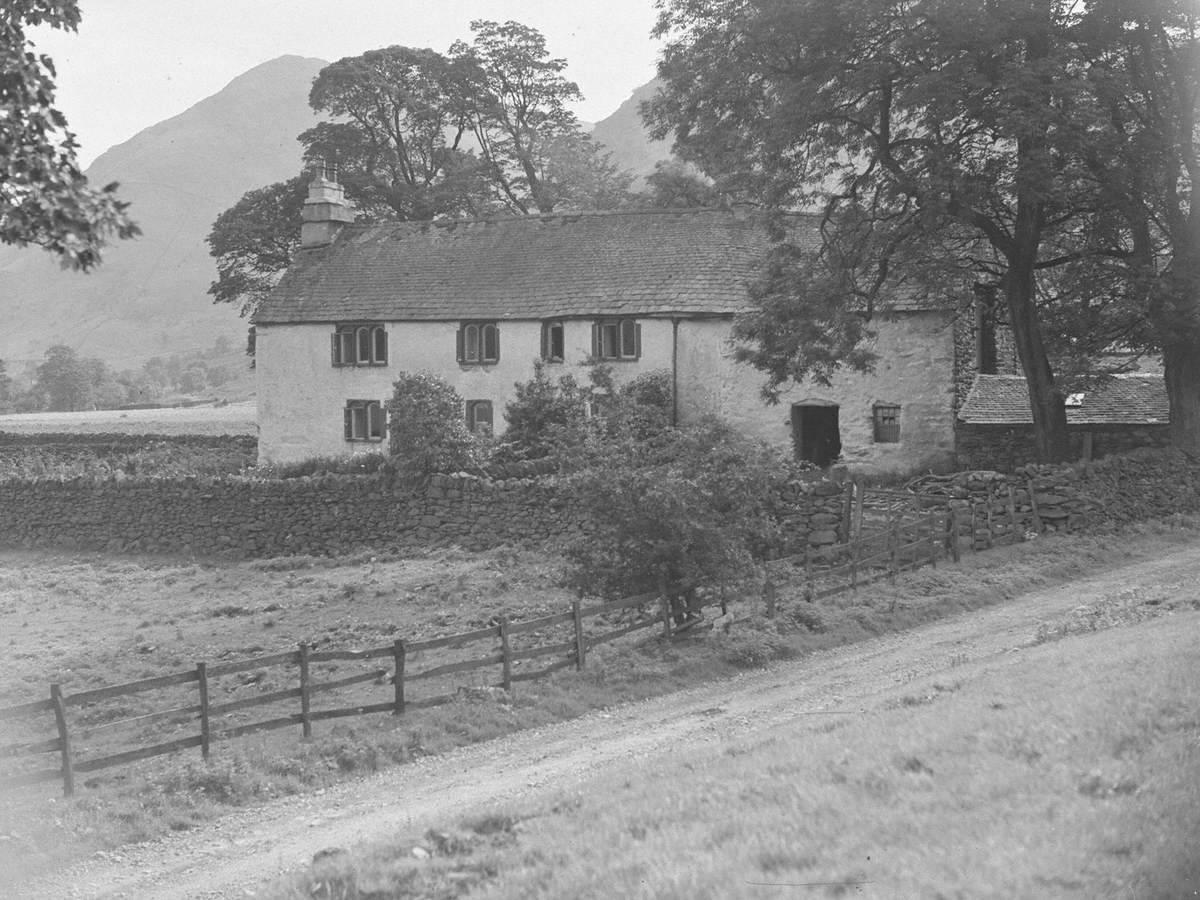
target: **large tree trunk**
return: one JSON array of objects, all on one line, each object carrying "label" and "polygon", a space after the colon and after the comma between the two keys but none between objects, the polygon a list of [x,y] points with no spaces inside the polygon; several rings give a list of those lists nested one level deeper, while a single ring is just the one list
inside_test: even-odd
[{"label": "large tree trunk", "polygon": [[1200,344],[1189,340],[1164,343],[1163,356],[1165,380],[1170,412],[1170,438],[1172,446],[1193,454],[1200,454]]},{"label": "large tree trunk", "polygon": [[1071,455],[1065,407],[1065,398],[1057,387],[1042,338],[1036,313],[1033,258],[1011,260],[1006,285],[1006,299],[1016,348],[1026,380],[1039,460],[1043,462],[1069,461]]}]

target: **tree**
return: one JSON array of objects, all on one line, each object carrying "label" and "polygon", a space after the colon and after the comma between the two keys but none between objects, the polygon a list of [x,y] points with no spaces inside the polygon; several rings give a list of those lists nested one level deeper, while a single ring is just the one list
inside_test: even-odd
[{"label": "tree", "polygon": [[503,414],[507,424],[504,439],[514,455],[520,458],[533,459],[549,456],[566,443],[578,443],[571,440],[575,430],[585,422],[590,391],[579,385],[572,375],[563,375],[554,382],[546,375],[544,363],[539,360],[534,363],[534,377],[527,382],[515,384],[515,398],[507,404]]},{"label": "tree", "polygon": [[44,25],[75,32],[81,17],[75,0],[11,0],[0,11],[0,129],[0,242],[22,246],[34,243],[57,255],[65,267],[87,270],[100,262],[102,248],[113,235],[123,239],[140,233],[126,213],[127,204],[116,199],[116,183],[97,190],[90,187],[76,160],[77,143],[62,113],[54,106],[55,72],[51,57],[35,53],[25,33],[25,27]]},{"label": "tree", "polygon": [[[447,56],[430,49],[394,46],[339,60],[319,72],[308,97],[313,109],[332,117],[299,135],[307,162],[334,161],[348,198],[354,201],[360,222],[382,222],[551,211],[562,208],[614,209],[628,202],[632,174],[621,170],[581,129],[565,104],[579,97],[578,88],[561,75],[565,61],[549,58],[541,33],[516,23],[474,22],[475,44],[456,43]],[[289,263],[297,245],[304,185],[299,179],[253,191],[217,219],[208,238],[211,254],[218,259],[218,278],[209,290],[217,302],[237,302],[250,313]]]},{"label": "tree", "polygon": [[433,50],[394,46],[339,60],[320,71],[309,94],[310,107],[333,117],[300,135],[308,159],[336,160],[347,192],[367,215],[385,220],[427,220],[439,215],[462,215],[477,212],[486,200],[478,178],[479,161],[462,149],[462,142],[470,127],[468,113],[458,97],[463,65]]},{"label": "tree", "polygon": [[1079,121],[1073,132],[1098,199],[1099,212],[1090,223],[1078,280],[1103,281],[1113,285],[1115,316],[1129,346],[1161,352],[1170,407],[1172,444],[1191,452],[1200,452],[1200,133],[1200,10],[1189,0],[1095,0],[1089,12],[1086,35],[1091,65],[1087,80],[1094,93],[1090,118]]},{"label": "tree", "polygon": [[[674,130],[677,153],[717,179],[719,185],[778,207],[823,205],[827,235],[849,239],[833,250],[826,239],[818,265],[796,266],[784,241],[761,293],[775,303],[758,311],[759,317],[784,314],[791,334],[805,332],[804,290],[826,291],[840,278],[859,314],[870,318],[889,291],[921,286],[922,267],[941,247],[952,246],[976,280],[997,286],[1004,301],[1028,387],[1040,456],[1060,460],[1068,453],[1063,391],[1057,382],[1039,320],[1039,281],[1046,269],[1065,264],[1060,243],[1087,211],[1079,201],[1084,172],[1063,125],[1086,98],[1086,58],[1081,52],[1082,7],[1062,0],[958,0],[863,0],[834,4],[818,0],[702,3],[668,0],[655,32],[669,40],[659,67],[665,90],[646,110],[659,138]],[[802,338],[788,352],[753,362],[791,361],[770,373],[787,377],[810,368]],[[816,364],[864,363],[845,354],[862,346],[859,339],[819,348]],[[752,323],[749,334],[764,332]]]},{"label": "tree", "polygon": [[42,397],[45,408],[55,411],[74,411],[87,408],[91,399],[89,370],[85,361],[80,359],[74,349],[65,345],[53,345],[44,354],[45,361],[37,367],[35,389]]},{"label": "tree", "polygon": [[544,36],[535,29],[513,21],[502,23],[477,19],[470,24],[475,40],[469,45],[459,40],[449,49],[461,72],[458,95],[498,199],[515,213],[553,212],[563,197],[576,193],[554,168],[556,156],[561,166],[564,149],[574,155],[584,172],[608,165],[608,160],[592,150],[567,104],[583,98],[578,86],[563,75],[567,61],[549,56]]},{"label": "tree", "polygon": [[211,255],[217,258],[218,277],[207,290],[216,302],[239,303],[242,315],[251,314],[274,286],[290,264],[300,240],[301,213],[307,192],[307,177],[297,177],[246,193],[234,206],[219,214],[207,238]]},{"label": "tree", "polygon": [[695,167],[673,160],[662,160],[656,163],[654,172],[646,177],[650,205],[659,208],[689,208],[715,206],[720,202],[720,193],[711,182],[696,171]]}]

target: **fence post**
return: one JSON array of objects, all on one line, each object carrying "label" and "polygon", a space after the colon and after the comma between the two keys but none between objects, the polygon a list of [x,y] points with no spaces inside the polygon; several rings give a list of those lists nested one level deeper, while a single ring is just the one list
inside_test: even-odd
[{"label": "fence post", "polygon": [[660,594],[660,615],[663,625],[663,634],[666,639],[670,640],[672,636],[672,631],[670,605],[670,601],[664,592]]},{"label": "fence post", "polygon": [[812,568],[812,546],[806,534],[805,541],[805,578],[808,590],[808,594],[811,599],[813,585]]},{"label": "fence post", "polygon": [[209,715],[209,691],[206,662],[198,662],[196,666],[200,705],[201,752],[204,759],[208,759],[210,751],[210,741],[211,737]]},{"label": "fence post", "polygon": [[405,712],[405,678],[406,648],[403,639],[396,639],[393,644],[394,674],[394,715],[400,715]]},{"label": "fence post", "polygon": [[854,514],[851,537],[858,539],[861,535],[864,510],[865,491],[861,482],[856,479],[853,483],[854,509]]},{"label": "fence post", "polygon": [[583,670],[585,663],[586,648],[582,622],[580,601],[576,600],[572,602],[572,613],[574,628],[576,651],[576,667],[577,671]]},{"label": "fence post", "polygon": [[928,539],[928,546],[929,550],[931,567],[936,569],[937,565],[937,541],[935,531],[936,513],[932,513],[927,517]]},{"label": "fence post", "polygon": [[301,713],[302,734],[305,739],[311,737],[310,700],[308,646],[302,641],[299,645],[299,657]]},{"label": "fence post", "polygon": [[900,539],[899,521],[897,520],[892,522],[892,526],[889,532],[890,551],[889,570],[889,581],[894,584],[898,569],[898,550]]},{"label": "fence post", "polygon": [[851,591],[857,591],[857,576],[858,554],[858,541],[850,541],[850,587]]},{"label": "fence post", "polygon": [[52,701],[60,743],[61,759],[61,770],[63,783],[64,797],[72,797],[74,790],[74,783],[71,756],[71,747],[60,684],[54,683],[50,687]]},{"label": "fence post", "polygon": [[766,618],[773,618],[776,614],[776,608],[777,592],[773,581],[769,576],[764,580],[763,593],[763,597],[766,608]]},{"label": "fence post", "polygon": [[992,549],[994,545],[993,516],[992,507],[992,500],[990,494],[985,507],[986,516],[987,538],[987,548]]},{"label": "fence post", "polygon": [[502,658],[502,687],[507,691],[511,691],[512,687],[511,662],[511,651],[509,635],[509,621],[507,616],[501,616],[499,624]]},{"label": "fence post", "polygon": [[849,481],[848,486],[843,486],[843,496],[842,523],[844,540],[848,542],[852,540],[852,524],[851,520],[854,492],[854,483]]},{"label": "fence post", "polygon": [[952,561],[955,563],[960,563],[959,533],[957,508],[948,508],[947,513],[947,526],[948,546]]},{"label": "fence post", "polygon": [[[1009,517],[1010,539],[1009,544],[1014,543],[1018,540],[1017,535],[1018,531],[1017,526],[1014,495],[1012,484],[1007,484],[1007,505]],[[1022,532],[1021,539],[1024,540]]]}]

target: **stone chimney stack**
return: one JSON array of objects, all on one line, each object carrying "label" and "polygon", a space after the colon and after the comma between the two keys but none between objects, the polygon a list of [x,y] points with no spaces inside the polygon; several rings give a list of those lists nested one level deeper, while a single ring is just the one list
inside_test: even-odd
[{"label": "stone chimney stack", "polygon": [[332,243],[342,226],[355,220],[353,204],[345,198],[343,188],[337,181],[337,173],[335,164],[322,162],[317,168],[309,185],[308,196],[302,209],[301,249],[321,247]]}]

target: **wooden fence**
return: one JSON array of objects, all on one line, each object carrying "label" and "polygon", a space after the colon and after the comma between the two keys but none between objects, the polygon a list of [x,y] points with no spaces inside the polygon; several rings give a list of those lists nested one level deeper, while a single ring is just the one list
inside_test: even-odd
[{"label": "wooden fence", "polygon": [[[696,624],[694,614],[707,605],[724,604],[724,593],[700,596],[685,610],[672,608],[663,591],[585,607],[574,601],[570,610],[521,622],[500,618],[494,625],[460,634],[415,641],[396,640],[384,646],[361,650],[316,649],[301,643],[296,650],[214,664],[199,661],[192,669],[65,695],[60,684],[51,684],[49,698],[0,709],[0,723],[17,722],[32,730],[35,717],[48,722],[52,712],[56,735],[0,745],[0,759],[37,760],[56,753],[58,763],[0,777],[0,790],[61,779],[65,796],[73,794],[76,775],[196,747],[208,759],[212,742],[297,725],[305,738],[311,735],[313,722],[372,713],[404,714],[407,710],[441,705],[456,698],[459,689],[410,697],[412,686],[498,666],[501,680],[493,686],[511,691],[515,682],[539,679],[568,666],[583,670],[589,650],[645,628],[659,626],[667,638]],[[972,550],[988,548],[999,540],[1023,540],[1023,524],[1010,501],[1000,514],[984,503],[965,510],[942,508],[919,516],[898,518],[888,528],[861,532],[854,540],[771,561],[763,593],[768,616],[775,613],[774,577],[803,578],[806,598],[814,600],[839,594],[945,559],[957,562],[964,536]],[[123,727],[143,729],[155,725],[196,730],[149,744],[85,756],[84,740],[102,738]],[[248,685],[265,684],[264,672],[279,667],[293,667],[293,686],[214,703],[217,685],[231,676],[249,676]],[[102,714],[102,703],[195,684],[189,697],[130,716]],[[416,668],[414,657],[459,649],[491,640],[493,647],[469,658]],[[314,710],[313,698],[357,688],[376,692],[365,701]],[[351,663],[369,665],[351,674],[319,681],[313,669]],[[287,709],[255,721],[229,721],[248,710],[273,706]],[[536,670],[513,671],[523,663],[548,657],[558,657]],[[392,686],[387,699],[378,699],[378,686]],[[632,621],[605,621],[630,615]]]},{"label": "wooden fence", "polygon": [[[73,794],[76,774],[93,772],[155,756],[198,747],[206,759],[213,741],[298,725],[304,738],[311,735],[313,722],[372,713],[395,713],[447,703],[459,695],[457,689],[416,697],[410,696],[412,686],[490,667],[499,667],[498,687],[511,691],[515,683],[541,678],[569,666],[582,670],[589,650],[645,628],[660,627],[667,638],[680,629],[676,613],[658,592],[585,607],[574,601],[570,610],[521,622],[500,618],[495,625],[464,633],[418,641],[397,640],[385,646],[361,650],[318,650],[301,643],[296,650],[212,665],[200,661],[188,670],[66,695],[59,684],[51,684],[49,698],[0,709],[0,723],[25,722],[39,716],[47,722],[52,712],[57,736],[0,745],[0,759],[42,759],[48,754],[57,754],[57,766],[44,766],[0,777],[0,790],[61,779],[65,796]],[[190,734],[81,759],[80,738],[94,738],[119,727],[143,728],[158,723],[174,727],[190,724]],[[71,721],[76,711],[95,710],[105,702],[187,685],[191,696],[137,715],[89,722]],[[277,667],[293,668],[294,686],[224,702],[214,702],[214,685],[230,676],[261,673]],[[314,698],[358,686],[391,686],[387,699],[319,709],[314,708]],[[411,661],[420,654],[465,648],[483,642],[494,642],[492,647],[471,657],[416,669]],[[312,671],[318,664],[369,663],[371,667],[333,680],[317,681]],[[231,724],[221,721],[250,709],[287,703],[292,711],[254,721]],[[553,642],[522,646],[523,638],[538,639],[557,628],[565,633]],[[559,657],[535,670],[514,671],[523,663],[548,657]],[[627,615],[632,610],[631,621],[610,621]],[[588,623],[601,625],[601,631],[585,628]]]}]

